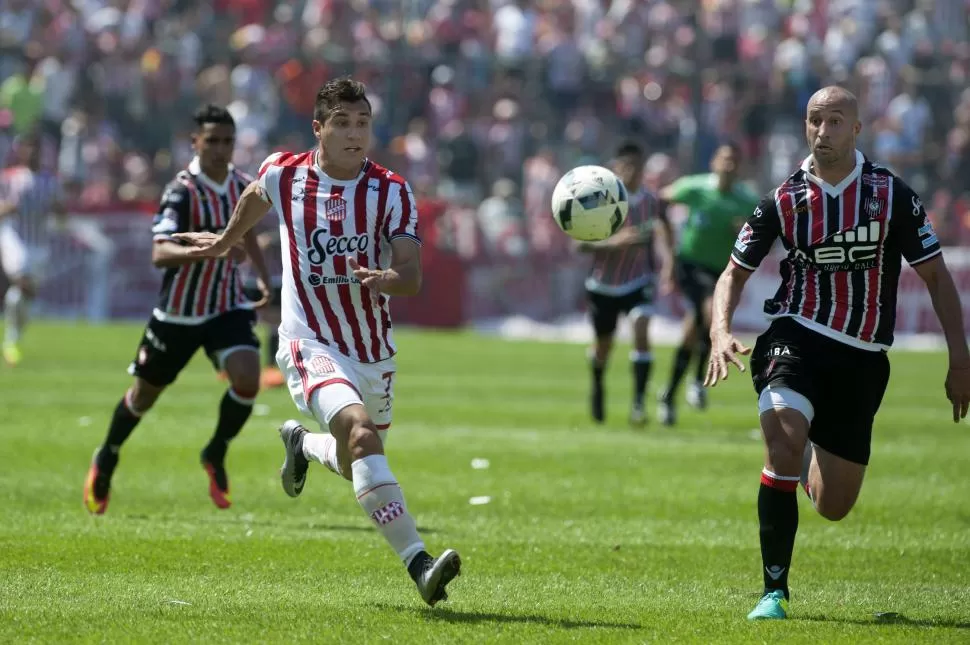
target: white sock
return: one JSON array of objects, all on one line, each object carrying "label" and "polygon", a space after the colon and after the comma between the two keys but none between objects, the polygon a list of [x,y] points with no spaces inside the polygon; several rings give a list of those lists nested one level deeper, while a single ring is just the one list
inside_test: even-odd
[{"label": "white sock", "polygon": [[415,521],[407,510],[402,491],[388,466],[386,456],[382,455],[371,455],[352,462],[353,483],[358,502],[390,545],[407,566],[413,557],[426,548],[417,531]]},{"label": "white sock", "polygon": [[336,474],[340,474],[340,469],[337,457],[337,446],[336,441],[332,435],[328,433],[315,433],[309,432],[304,436],[303,445],[303,453],[305,458],[320,463]]},{"label": "white sock", "polygon": [[20,288],[16,286],[11,286],[7,291],[4,299],[5,305],[5,333],[4,344],[9,345],[18,343],[27,317],[27,307],[28,303]]}]

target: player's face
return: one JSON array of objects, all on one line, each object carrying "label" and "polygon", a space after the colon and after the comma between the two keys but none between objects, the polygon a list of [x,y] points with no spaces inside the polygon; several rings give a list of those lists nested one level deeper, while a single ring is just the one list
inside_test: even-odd
[{"label": "player's face", "polygon": [[806,119],[806,132],[807,142],[815,160],[822,164],[836,163],[853,155],[856,144],[856,138],[861,128],[854,110],[842,103],[831,103],[821,101],[809,104]]},{"label": "player's face", "polygon": [[202,168],[225,173],[232,159],[235,140],[235,128],[228,124],[219,124],[207,123],[202,125],[201,129],[193,135],[193,148],[199,157]]},{"label": "player's face", "polygon": [[314,133],[320,142],[324,152],[324,159],[340,168],[354,168],[362,163],[370,146],[372,135],[372,115],[368,103],[362,100],[353,103],[343,102],[333,108],[324,122],[313,121]]},{"label": "player's face", "polygon": [[614,164],[614,171],[621,180],[629,192],[633,193],[639,189],[642,181],[644,165],[644,161],[642,157],[635,155],[631,155],[618,158]]},{"label": "player's face", "polygon": [[725,176],[731,179],[737,177],[738,167],[738,156],[733,146],[723,145],[717,149],[711,163],[712,172],[720,176]]}]

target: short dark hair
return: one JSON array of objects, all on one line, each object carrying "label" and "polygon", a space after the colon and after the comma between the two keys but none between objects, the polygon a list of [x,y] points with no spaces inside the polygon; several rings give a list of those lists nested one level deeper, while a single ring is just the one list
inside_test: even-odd
[{"label": "short dark hair", "polygon": [[366,95],[366,86],[361,82],[346,76],[328,81],[318,92],[316,96],[313,117],[317,122],[324,123],[332,110],[344,102],[351,103],[363,101],[372,109],[371,104]]},{"label": "short dark hair", "polygon": [[193,115],[193,120],[200,129],[206,124],[229,125],[235,127],[235,122],[231,114],[226,108],[212,104],[206,104],[199,107]]},{"label": "short dark hair", "polygon": [[619,145],[616,151],[616,158],[629,157],[645,158],[645,148],[635,141],[625,141]]}]

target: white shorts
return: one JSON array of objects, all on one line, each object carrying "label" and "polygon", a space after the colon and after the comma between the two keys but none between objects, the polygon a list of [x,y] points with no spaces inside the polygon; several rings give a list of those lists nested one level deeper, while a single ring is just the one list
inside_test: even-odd
[{"label": "white shorts", "polygon": [[[391,426],[393,397],[393,383],[396,367],[393,357],[374,363],[364,363],[358,362],[323,344],[312,340],[281,341],[277,357],[277,364],[284,375],[292,398],[301,413],[316,420],[325,430],[336,414],[349,405],[362,404],[379,431],[385,431]],[[316,405],[311,404],[316,393]]]},{"label": "white shorts", "polygon": [[39,277],[39,273],[49,257],[49,250],[45,247],[27,246],[12,225],[6,224],[0,224],[0,267],[9,278],[29,277]]}]

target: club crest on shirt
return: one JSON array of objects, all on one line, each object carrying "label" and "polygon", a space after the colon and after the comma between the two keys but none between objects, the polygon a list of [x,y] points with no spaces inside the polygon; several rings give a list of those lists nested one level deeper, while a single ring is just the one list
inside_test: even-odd
[{"label": "club crest on shirt", "polygon": [[339,197],[332,197],[324,203],[324,217],[330,221],[341,221],[345,219],[347,214],[346,209],[347,205],[346,201]]}]

